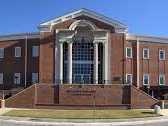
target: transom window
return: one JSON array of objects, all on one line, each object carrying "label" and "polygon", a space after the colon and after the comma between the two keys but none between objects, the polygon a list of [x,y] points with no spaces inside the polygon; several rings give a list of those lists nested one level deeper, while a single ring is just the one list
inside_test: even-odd
[{"label": "transom window", "polygon": [[149,59],[149,49],[147,48],[143,48],[143,59]]},{"label": "transom window", "polygon": [[159,59],[161,60],[165,60],[165,50],[159,50]]}]

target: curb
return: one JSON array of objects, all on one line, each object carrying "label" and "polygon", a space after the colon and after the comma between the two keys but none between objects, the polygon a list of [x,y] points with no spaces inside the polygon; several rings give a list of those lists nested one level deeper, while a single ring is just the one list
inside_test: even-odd
[{"label": "curb", "polygon": [[24,121],[20,120],[8,119],[0,119],[0,124],[6,126],[6,125],[9,126],[24,126],[22,125],[27,126],[88,126],[86,125],[93,126],[122,126],[127,125],[132,126],[134,125],[149,124],[163,122],[168,122],[168,118],[164,117],[166,118],[162,117],[164,118],[154,119],[148,120],[136,121],[132,121],[116,122],[107,122],[109,123],[100,122],[84,123],[80,123],[64,122],[53,122],[39,121],[41,122],[35,121],[26,120]]}]

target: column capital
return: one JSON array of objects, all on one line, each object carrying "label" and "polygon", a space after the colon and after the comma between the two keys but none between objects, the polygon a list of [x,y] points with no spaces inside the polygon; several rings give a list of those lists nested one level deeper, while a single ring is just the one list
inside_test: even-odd
[{"label": "column capital", "polygon": [[68,40],[67,42],[68,44],[72,44],[74,42],[72,40]]},{"label": "column capital", "polygon": [[96,44],[97,44],[101,42],[97,40],[93,40],[93,43]]},{"label": "column capital", "polygon": [[104,40],[100,39],[96,39],[92,41],[94,42],[92,43],[106,43],[107,40],[102,39]]},{"label": "column capital", "polygon": [[59,38],[59,43],[65,43],[63,42],[72,43],[73,42],[72,38],[61,38],[60,40]]}]

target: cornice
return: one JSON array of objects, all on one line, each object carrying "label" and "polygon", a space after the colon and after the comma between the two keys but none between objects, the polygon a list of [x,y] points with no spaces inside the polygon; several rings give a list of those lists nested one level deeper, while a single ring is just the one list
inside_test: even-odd
[{"label": "cornice", "polygon": [[28,38],[26,39],[34,39],[32,38],[36,39],[34,38],[40,38],[40,33],[36,32],[37,33],[21,33],[15,34],[5,35],[1,35],[0,37],[0,41],[4,41],[13,40],[24,39]]},{"label": "cornice", "polygon": [[155,36],[141,35],[127,34],[126,35],[126,40],[131,41],[135,41],[139,40],[139,42],[143,42],[158,43],[164,43],[168,44],[168,38],[166,37],[159,37]]}]

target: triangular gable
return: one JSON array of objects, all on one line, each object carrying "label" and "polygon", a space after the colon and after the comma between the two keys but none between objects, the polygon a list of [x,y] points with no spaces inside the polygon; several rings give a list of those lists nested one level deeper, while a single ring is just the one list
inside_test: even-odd
[{"label": "triangular gable", "polygon": [[126,32],[127,30],[127,26],[124,24],[118,21],[107,17],[103,15],[97,13],[93,11],[86,9],[81,9],[77,11],[75,11],[73,12],[60,17],[54,19],[43,23],[41,23],[39,27],[41,31],[44,31],[51,30],[52,26],[61,22],[63,22],[67,20],[75,18],[84,15],[82,16],[87,16],[89,17],[97,20],[112,26],[118,31],[122,32]]}]

